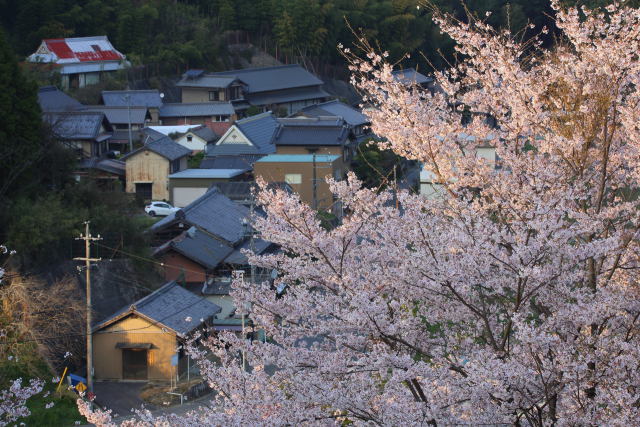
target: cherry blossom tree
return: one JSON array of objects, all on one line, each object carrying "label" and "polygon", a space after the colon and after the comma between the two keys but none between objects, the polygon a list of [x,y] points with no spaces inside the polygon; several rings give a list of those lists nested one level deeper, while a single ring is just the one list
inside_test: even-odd
[{"label": "cherry blossom tree", "polygon": [[10,388],[0,391],[0,426],[4,426],[15,421],[19,418],[29,416],[30,412],[26,405],[27,400],[36,394],[41,392],[43,387],[43,382],[40,380],[32,379],[27,386],[22,386],[22,379],[16,379],[11,384]]},{"label": "cherry blossom tree", "polygon": [[[600,12],[560,8],[557,1],[552,2],[562,36],[553,52],[539,51],[535,41],[524,45],[506,31],[495,31],[481,21],[457,22],[443,15],[436,18],[441,28],[455,40],[462,62],[436,76],[444,90],[433,94],[395,80],[384,56],[371,51],[363,61],[352,56],[353,83],[367,95],[373,132],[387,138],[380,145],[410,159],[419,160],[444,190],[441,198],[430,199],[400,191],[397,209],[390,192],[363,188],[354,177],[330,185],[347,213],[336,229],[324,230],[314,212],[294,195],[264,189],[258,196],[269,216],[255,219],[262,238],[282,245],[283,253],[250,258],[258,266],[277,269],[286,290],[276,292],[272,285],[235,281],[235,299],[251,303],[250,316],[269,336],[268,342],[249,341],[227,334],[208,341],[208,351],[191,349],[210,385],[218,392],[210,409],[179,417],[143,418],[128,425],[319,425],[339,423],[394,425],[512,424],[517,425],[634,425],[640,417],[639,261],[640,115],[640,11],[615,4]],[[481,119],[462,125],[464,109],[492,115],[500,126],[491,129]],[[478,142],[487,141],[496,148],[497,165],[476,155]],[[91,420],[111,420],[85,406],[82,411]],[[240,351],[246,356],[246,370],[239,361]],[[218,356],[220,363],[210,362],[209,352]]]}]

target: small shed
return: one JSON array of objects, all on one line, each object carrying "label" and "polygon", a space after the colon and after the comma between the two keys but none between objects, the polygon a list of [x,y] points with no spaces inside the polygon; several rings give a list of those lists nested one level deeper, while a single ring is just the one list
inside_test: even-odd
[{"label": "small shed", "polygon": [[95,380],[160,380],[167,381],[186,370],[186,360],[184,351],[178,349],[193,332],[212,324],[213,317],[222,310],[219,306],[183,288],[174,281],[170,281],[156,291],[132,304],[123,308],[92,328]]}]

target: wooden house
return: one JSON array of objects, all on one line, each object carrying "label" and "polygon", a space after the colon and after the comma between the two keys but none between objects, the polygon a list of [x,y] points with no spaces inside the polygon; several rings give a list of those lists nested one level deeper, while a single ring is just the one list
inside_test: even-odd
[{"label": "wooden house", "polygon": [[221,311],[220,307],[205,299],[183,288],[174,281],[170,281],[159,289],[130,305],[123,308],[92,328],[95,380],[154,380],[169,381],[187,370],[187,362],[184,350],[179,349],[195,331],[211,325],[214,316]]},{"label": "wooden house", "polygon": [[187,168],[187,159],[192,151],[175,142],[168,137],[164,137],[148,143],[122,157],[126,165],[126,192],[133,193],[142,200],[166,200],[170,198],[168,185],[169,181],[169,175]]}]

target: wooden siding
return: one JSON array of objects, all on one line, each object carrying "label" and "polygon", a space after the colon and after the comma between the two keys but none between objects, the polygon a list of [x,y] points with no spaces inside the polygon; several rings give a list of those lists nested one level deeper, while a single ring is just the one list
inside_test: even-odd
[{"label": "wooden siding", "polygon": [[219,95],[218,101],[223,101],[228,100],[224,89],[220,90],[217,90],[213,88],[188,88],[184,87],[181,89],[182,97],[182,103],[195,103],[210,102],[209,95],[209,91],[218,91]]},{"label": "wooden siding", "polygon": [[[278,145],[276,148],[276,154],[310,154],[309,150],[304,146],[284,146]],[[332,155],[336,155],[343,156],[343,146],[319,146],[316,154],[321,155],[327,154]]]},{"label": "wooden siding", "polygon": [[203,284],[206,279],[206,275],[205,268],[199,264],[170,249],[160,258],[165,265],[164,270],[165,281],[170,281],[178,279],[184,270],[185,281],[191,283],[199,283]]},{"label": "wooden siding", "polygon": [[131,315],[93,334],[94,367],[96,380],[123,380],[122,349],[116,348],[117,343],[153,343],[153,348],[147,351],[148,380],[169,380],[176,372],[176,368],[171,365],[171,355],[176,354],[177,342],[175,334],[171,331],[163,332],[161,328],[146,320],[137,316]]},{"label": "wooden siding", "polygon": [[[136,188],[135,183],[152,183],[152,200],[169,200],[168,181],[170,162],[165,158],[155,153],[148,150],[144,150],[126,159],[126,192],[131,193],[135,193]],[[181,161],[181,169],[186,167],[187,160],[184,157]]]}]

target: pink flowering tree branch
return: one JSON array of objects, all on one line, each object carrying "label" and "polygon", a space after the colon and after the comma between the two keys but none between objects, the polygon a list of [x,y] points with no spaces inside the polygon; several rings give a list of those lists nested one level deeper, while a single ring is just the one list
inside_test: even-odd
[{"label": "pink flowering tree branch", "polygon": [[[463,61],[436,76],[443,90],[432,93],[396,80],[384,55],[368,49],[363,60],[351,55],[352,83],[364,93],[374,133],[387,138],[380,145],[410,159],[418,160],[444,190],[439,198],[429,199],[406,192],[397,194],[400,210],[389,202],[393,194],[363,188],[352,174],[345,182],[328,181],[347,213],[338,228],[324,230],[315,212],[295,195],[263,187],[258,198],[268,216],[254,220],[262,238],[282,246],[282,253],[249,257],[259,267],[278,270],[279,293],[268,283],[234,282],[236,303],[251,303],[251,318],[270,338],[266,343],[246,340],[229,333],[207,340],[208,349],[190,349],[205,378],[217,393],[210,408],[179,417],[142,418],[137,422],[181,425],[326,425],[343,423],[393,425],[511,424],[516,425],[634,425],[640,417],[639,267],[640,189],[640,11],[615,4],[600,12],[562,8],[552,0],[562,37],[553,52],[539,50],[537,40],[522,45],[508,31],[497,31],[475,18],[464,24],[438,14],[436,21],[456,42]],[[477,118],[463,125],[463,110],[494,116],[497,128]],[[478,146],[494,147],[497,164],[478,156]],[[239,362],[244,353],[249,369]]]}]

